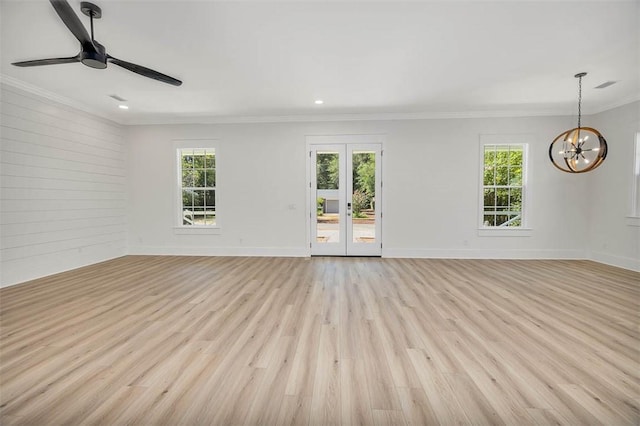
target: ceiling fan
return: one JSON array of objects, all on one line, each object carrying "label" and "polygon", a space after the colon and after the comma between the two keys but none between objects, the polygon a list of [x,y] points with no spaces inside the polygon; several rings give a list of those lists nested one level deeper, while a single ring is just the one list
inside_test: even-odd
[{"label": "ceiling fan", "polygon": [[93,20],[101,18],[101,8],[89,2],[81,2],[81,11],[91,19],[91,37],[74,11],[66,0],[49,0],[64,23],[81,44],[81,50],[78,55],[72,57],[44,59],[18,62],[11,64],[16,66],[25,67],[60,64],[80,62],[87,66],[98,69],[103,69],[107,67],[107,61],[140,75],[179,87],[182,81],[142,66],[118,59],[106,53],[106,48],[94,39]]}]

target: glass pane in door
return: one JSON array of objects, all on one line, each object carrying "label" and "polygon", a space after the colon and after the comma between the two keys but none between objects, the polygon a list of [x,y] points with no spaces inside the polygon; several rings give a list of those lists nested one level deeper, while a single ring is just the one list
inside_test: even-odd
[{"label": "glass pane in door", "polygon": [[376,156],[374,151],[353,151],[352,158],[352,200],[351,211],[353,243],[375,243],[376,239],[375,231],[376,185]]},{"label": "glass pane in door", "polygon": [[316,196],[317,204],[316,213],[317,217],[316,226],[316,243],[335,243],[340,242],[340,215],[339,190],[340,186],[339,177],[339,152],[316,152]]}]

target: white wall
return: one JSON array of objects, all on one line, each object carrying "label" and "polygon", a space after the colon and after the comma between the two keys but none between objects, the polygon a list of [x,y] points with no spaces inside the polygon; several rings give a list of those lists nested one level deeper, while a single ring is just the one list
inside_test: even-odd
[{"label": "white wall", "polygon": [[[547,151],[551,139],[574,124],[575,117],[316,122],[304,123],[179,125],[124,127],[2,84],[1,101],[0,197],[1,285],[5,286],[127,254],[279,255],[308,255],[306,164],[306,135],[385,134],[383,222],[383,256],[550,258],[588,258],[640,271],[640,228],[627,225],[634,134],[640,129],[639,102],[584,119],[604,133],[610,145],[609,157],[600,168],[586,175],[570,175],[558,171],[548,162]],[[535,142],[530,146],[531,236],[507,237],[478,236],[479,134],[530,134]],[[217,139],[220,232],[216,235],[184,235],[174,233],[174,143],[175,139]]]},{"label": "white wall", "polygon": [[[628,226],[634,134],[640,129],[640,102],[584,118],[604,133],[611,147],[604,165],[587,175],[568,175],[553,168],[546,157],[549,143],[558,133],[574,125],[575,117],[316,122],[304,123],[181,125],[124,127],[2,84],[0,182],[0,285],[5,286],[127,254],[258,255],[308,255],[306,149],[306,135],[357,134],[385,134],[383,222],[384,256],[446,257],[588,258],[640,271],[640,227]],[[530,150],[531,232],[529,236],[487,237],[478,234],[479,134],[525,134],[534,137]],[[216,235],[186,235],[174,233],[174,140],[182,139],[217,139],[220,232]]]},{"label": "white wall", "polygon": [[1,88],[0,155],[0,286],[5,286],[94,263],[126,254],[126,213],[125,160],[121,126],[3,84]]},{"label": "white wall", "polygon": [[631,212],[631,200],[635,136],[640,130],[640,101],[601,113],[584,120],[585,125],[591,125],[600,131],[608,142],[609,152],[605,162],[597,169],[589,173],[589,189],[588,193],[590,209],[589,236],[590,258],[602,262],[640,271],[640,227],[635,225],[639,222],[625,219]]},{"label": "white wall", "polygon": [[[560,133],[574,124],[572,117],[534,117],[527,118],[317,122],[307,123],[171,125],[161,126],[130,126],[126,130],[129,163],[129,248],[131,254],[306,255],[308,251],[308,234],[306,216],[306,135],[357,134],[385,134],[383,221],[383,256],[556,258],[585,258],[588,241],[588,205],[586,177],[566,174],[554,169],[547,157],[548,144]],[[531,134],[535,142],[530,146],[531,235],[518,237],[478,237],[479,134]],[[220,235],[181,235],[174,233],[174,191],[173,170],[175,163],[172,139],[217,139]]]}]

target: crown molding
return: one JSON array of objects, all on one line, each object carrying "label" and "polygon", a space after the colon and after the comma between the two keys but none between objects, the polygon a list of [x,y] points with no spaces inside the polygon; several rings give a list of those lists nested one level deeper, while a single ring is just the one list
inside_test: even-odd
[{"label": "crown molding", "polygon": [[127,121],[126,125],[151,125],[174,124],[241,124],[319,122],[354,121],[384,121],[407,120],[444,119],[506,118],[548,116],[560,116],[573,115],[572,111],[503,110],[499,111],[490,111],[448,112],[393,113],[347,114],[301,115],[259,116],[221,116],[193,115],[181,117],[177,116],[170,116],[161,118],[153,117],[144,117]]},{"label": "crown molding", "polygon": [[589,115],[594,115],[620,107],[626,105],[636,102],[640,102],[640,92],[633,94],[615,102],[606,105],[589,113]]},{"label": "crown molding", "polygon": [[64,105],[94,116],[107,120],[107,121],[121,125],[126,124],[107,114],[102,111],[93,108],[87,105],[47,90],[40,87],[6,75],[7,74],[0,74],[0,83],[41,97],[53,102]]},{"label": "crown molding", "polygon": [[[7,75],[0,73],[0,83],[34,94],[54,102],[68,106],[81,111],[124,126],[135,125],[203,124],[246,124],[279,123],[328,122],[353,121],[386,121],[409,120],[458,119],[513,118],[555,116],[570,116],[575,114],[574,110],[554,109],[544,110],[540,109],[534,110],[520,109],[455,112],[423,112],[401,113],[363,113],[279,115],[251,116],[227,116],[195,115],[175,115],[139,117],[123,117],[117,118],[84,104]],[[640,91],[618,101],[590,111],[586,115],[592,115],[601,113],[621,106],[640,101]]]},{"label": "crown molding", "polygon": [[[530,117],[546,117],[573,116],[576,112],[572,109],[558,109],[541,109],[533,110],[521,109],[454,112],[426,112],[404,113],[377,113],[363,114],[353,113],[310,115],[244,116],[221,116],[201,115],[154,117],[145,117],[129,120],[124,124],[131,125],[193,124],[241,124],[320,122],[355,121],[383,121],[406,120],[453,119],[519,118]],[[597,114],[635,102],[640,101],[640,92],[610,104],[587,112],[586,116]]]}]

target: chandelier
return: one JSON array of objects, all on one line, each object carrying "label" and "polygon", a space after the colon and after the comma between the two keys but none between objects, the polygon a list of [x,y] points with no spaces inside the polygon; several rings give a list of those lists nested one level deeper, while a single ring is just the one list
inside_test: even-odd
[{"label": "chandelier", "polygon": [[554,166],[560,170],[570,173],[582,173],[590,171],[596,168],[603,162],[606,157],[608,148],[606,140],[599,131],[594,128],[581,126],[582,78],[588,74],[586,72],[582,72],[575,75],[579,80],[578,117],[578,127],[565,131],[554,139],[549,148],[549,157]]}]

